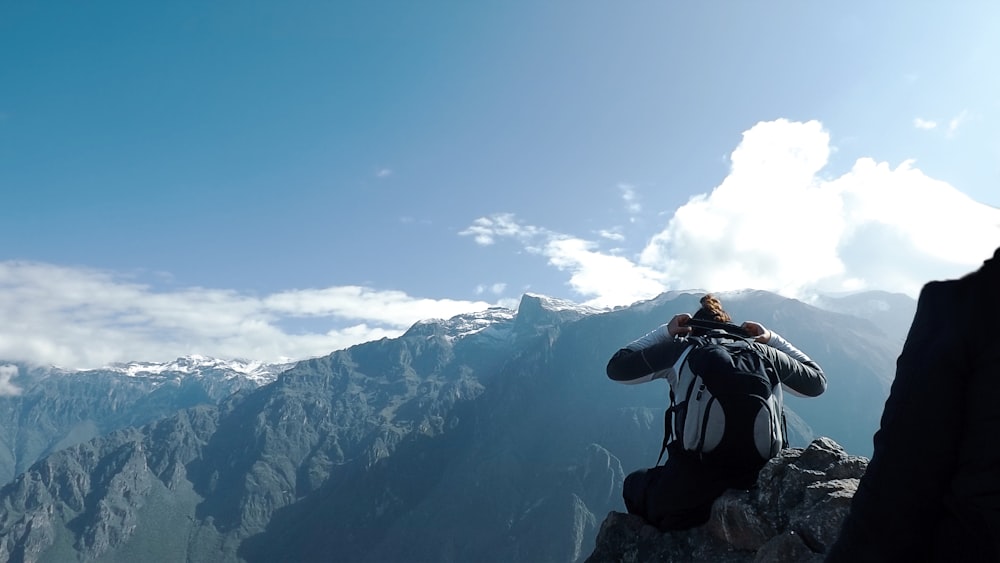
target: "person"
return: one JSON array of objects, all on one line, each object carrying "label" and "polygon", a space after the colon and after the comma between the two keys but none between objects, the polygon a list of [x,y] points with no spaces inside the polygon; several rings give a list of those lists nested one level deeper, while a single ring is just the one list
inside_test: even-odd
[{"label": "person", "polygon": [[978,270],[956,280],[931,281],[922,288],[913,321],[897,361],[896,372],[873,443],[873,456],[852,500],[838,538],[827,555],[827,562],[967,561],[1000,561],[1000,365],[1000,346],[991,323],[1000,317],[1000,248]]},{"label": "person", "polygon": [[[667,445],[668,458],[663,465],[636,471],[627,476],[623,485],[623,496],[628,513],[643,517],[647,522],[663,531],[686,529],[703,524],[709,519],[713,501],[729,488],[749,488],[754,484],[763,462],[747,467],[738,467],[709,462],[697,454],[683,449],[676,440]],[[681,393],[677,388],[680,377],[676,363],[693,343],[687,336],[701,336],[708,333],[707,329],[688,327],[691,318],[730,324],[731,319],[718,298],[708,293],[700,299],[701,307],[693,316],[686,313],[675,315],[671,320],[616,352],[607,364],[607,374],[611,380],[626,384],[635,384],[666,378],[675,394]],[[740,326],[754,340],[748,345],[773,367],[784,389],[801,396],[818,396],[826,390],[826,377],[819,365],[779,335],[757,322],[747,321]],[[690,369],[682,360],[682,370]]]}]

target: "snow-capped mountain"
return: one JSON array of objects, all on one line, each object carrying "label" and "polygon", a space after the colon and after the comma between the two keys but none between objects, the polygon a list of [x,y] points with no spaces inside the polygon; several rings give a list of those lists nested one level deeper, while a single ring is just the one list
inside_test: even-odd
[{"label": "snow-capped mountain", "polygon": [[243,359],[225,360],[198,355],[189,355],[167,362],[161,363],[136,361],[132,362],[112,364],[103,369],[109,372],[118,373],[131,377],[144,377],[158,379],[184,377],[219,377],[223,379],[245,378],[261,385],[274,381],[280,373],[293,366],[294,362],[289,363],[271,364],[260,361]]},{"label": "snow-capped mountain", "polygon": [[495,336],[506,334],[514,320],[516,312],[505,308],[494,307],[478,312],[458,315],[449,319],[430,319],[418,321],[403,336],[441,336],[450,340],[456,340],[486,331]]},{"label": "snow-capped mountain", "polygon": [[599,313],[605,310],[575,303],[570,301],[538,294],[526,293],[522,298],[517,310],[498,307],[493,307],[482,311],[458,315],[448,319],[430,319],[418,321],[403,336],[441,336],[450,340],[456,340],[478,334],[495,338],[502,338],[511,336],[515,320],[521,318],[520,324],[524,324],[526,316],[532,315],[536,316],[531,322],[537,321],[539,315],[557,318],[560,322],[572,320]]},{"label": "snow-capped mountain", "polygon": [[214,359],[202,356],[186,356],[165,363],[143,362],[124,363],[93,370],[67,370],[55,367],[43,368],[0,362],[5,371],[5,392],[0,394],[0,483],[5,483],[39,459],[54,452],[125,427],[142,425],[173,414],[180,410],[200,405],[212,405],[234,393],[253,389],[272,382],[294,364],[268,364],[258,361]]}]

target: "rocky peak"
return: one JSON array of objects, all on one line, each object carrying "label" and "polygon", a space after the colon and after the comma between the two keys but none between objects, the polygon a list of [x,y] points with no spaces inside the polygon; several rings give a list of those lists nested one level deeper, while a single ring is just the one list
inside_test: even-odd
[{"label": "rocky peak", "polygon": [[596,541],[596,547],[586,563],[607,563],[625,561],[641,561],[650,563],[682,561],[743,562],[820,562],[835,540],[861,477],[867,468],[868,459],[849,455],[838,444],[828,438],[818,438],[805,448],[787,448],[764,467],[754,488],[750,490],[730,490],[714,502],[710,520],[702,526],[690,530],[662,533],[638,517],[612,511],[602,525]]},{"label": "rocky peak", "polygon": [[275,380],[278,375],[292,367],[294,362],[271,364],[255,360],[239,359],[225,360],[198,355],[190,355],[177,358],[172,361],[163,363],[134,361],[127,363],[116,363],[99,370],[82,370],[77,373],[90,373],[96,371],[105,371],[135,378],[148,378],[152,380],[182,379],[188,377],[213,377],[219,379],[230,379],[239,378],[251,380],[259,384],[265,384]]},{"label": "rocky peak", "polygon": [[575,321],[586,316],[602,312],[601,310],[564,300],[537,294],[526,293],[522,297],[518,307],[515,323],[515,331],[519,333],[533,333],[565,323]]},{"label": "rocky peak", "polygon": [[514,318],[514,312],[508,309],[499,307],[492,307],[482,311],[458,315],[446,320],[440,319],[430,319],[418,321],[405,332],[403,337],[442,337],[449,340],[453,340],[485,332],[503,333]]}]

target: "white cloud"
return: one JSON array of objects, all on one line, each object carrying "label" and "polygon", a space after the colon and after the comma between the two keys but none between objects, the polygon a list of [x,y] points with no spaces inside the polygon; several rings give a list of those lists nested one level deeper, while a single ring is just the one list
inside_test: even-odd
[{"label": "white cloud", "polygon": [[506,289],[506,284],[501,282],[488,285],[483,284],[476,286],[475,291],[476,295],[481,295],[485,293],[490,293],[494,295],[502,295]]},{"label": "white cloud", "polygon": [[[969,121],[971,115],[968,110],[963,110],[959,114],[947,121],[947,125],[945,129],[945,136],[950,139],[956,135],[960,127]],[[925,130],[933,130],[938,128],[939,124],[937,121],[925,119],[920,117],[916,117],[913,122],[915,128]]]},{"label": "white cloud", "polygon": [[[96,367],[117,361],[142,360],[163,360],[194,353],[224,358],[242,357],[273,361],[319,356],[359,342],[399,335],[415,321],[430,318],[446,318],[465,312],[485,309],[490,305],[484,302],[416,298],[399,291],[383,291],[357,286],[285,291],[260,297],[227,290],[189,288],[173,291],[158,291],[148,286],[123,280],[107,272],[27,262],[0,262],[0,359],[69,367]],[[302,317],[328,320],[329,330],[304,333],[290,332],[282,326]]]},{"label": "white cloud", "polygon": [[618,242],[621,242],[625,240],[625,236],[624,236],[617,227],[613,229],[601,229],[596,233],[602,238]]},{"label": "white cloud", "polygon": [[948,139],[954,137],[960,127],[968,120],[970,116],[968,110],[963,110],[962,112],[950,120],[948,126],[947,135]]},{"label": "white cloud", "polygon": [[5,396],[16,396],[21,394],[22,390],[10,381],[18,372],[18,367],[11,365],[0,365],[0,397]]},{"label": "white cloud", "polygon": [[[840,203],[834,195],[821,189],[816,175],[826,163],[830,153],[829,137],[817,121],[803,124],[782,121],[759,125],[744,133],[742,144],[732,153],[730,174],[712,193],[697,196],[677,210],[665,229],[653,237],[640,256],[640,263],[665,272],[669,278],[688,286],[718,290],[748,287],[771,289],[793,294],[812,280],[837,274],[842,268],[835,251],[843,221],[839,208]],[[788,137],[795,139],[794,143],[787,142]]]},{"label": "white cloud", "polygon": [[514,238],[523,241],[529,241],[541,233],[536,227],[520,225],[511,213],[502,213],[476,219],[471,226],[458,233],[463,236],[473,236],[476,243],[484,246],[494,244],[497,238],[506,237]]},{"label": "white cloud", "polygon": [[637,214],[641,212],[642,208],[641,204],[638,202],[638,198],[634,187],[628,184],[623,183],[618,185],[618,187],[621,192],[621,196],[625,204],[626,211],[631,214]]},{"label": "white cloud", "polygon": [[831,180],[819,176],[830,154],[829,135],[818,122],[798,123],[781,120],[758,124],[744,134],[743,141],[733,153],[730,175],[711,193],[694,198],[676,212],[665,230],[653,237],[641,257],[641,264],[659,269],[687,286],[719,290],[749,287],[772,290],[794,297],[807,297],[815,292],[857,289],[886,289],[915,295],[923,283],[932,278],[961,274],[979,265],[1000,243],[1000,210],[977,203],[948,184],[928,177],[907,161],[894,168],[869,158],[859,158],[850,172]]},{"label": "white cloud", "polygon": [[499,237],[508,237],[517,239],[528,252],[546,257],[549,264],[564,272],[569,272],[568,285],[578,294],[587,298],[586,304],[597,307],[612,306],[631,302],[658,294],[665,289],[662,279],[662,274],[624,258],[599,251],[596,244],[582,239],[568,236],[535,226],[521,224],[512,214],[499,214],[494,216],[479,218],[464,234],[470,231],[490,237],[490,245]]},{"label": "white cloud", "polygon": [[659,294],[666,289],[662,273],[650,268],[636,264],[626,258],[598,252],[593,243],[577,238],[553,236],[544,247],[543,254],[548,257],[549,263],[562,271],[570,272],[569,284],[578,294],[588,298],[585,304],[597,307],[608,307],[630,303]]},{"label": "white cloud", "polygon": [[781,120],[760,123],[744,133],[742,143],[732,152],[730,173],[712,192],[696,195],[674,212],[665,227],[653,236],[632,261],[593,242],[531,226],[520,225],[512,215],[478,219],[474,226],[494,226],[487,231],[491,241],[500,236],[515,237],[527,250],[546,256],[549,264],[569,274],[569,286],[592,305],[621,305],[652,297],[667,289],[706,289],[716,291],[750,288],[769,290],[807,300],[817,293],[877,289],[915,294],[929,280],[959,276],[978,267],[1000,244],[1000,210],[975,202],[945,182],[930,178],[908,161],[894,167],[871,158],[859,158],[849,172],[833,179],[823,174],[832,150],[829,135],[817,121],[802,123]]}]

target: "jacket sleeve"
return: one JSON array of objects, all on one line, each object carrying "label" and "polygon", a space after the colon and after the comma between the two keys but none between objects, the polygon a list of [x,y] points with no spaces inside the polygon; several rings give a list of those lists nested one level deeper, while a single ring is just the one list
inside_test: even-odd
[{"label": "jacket sleeve", "polygon": [[915,316],[897,363],[896,373],[873,443],[873,456],[853,498],[850,511],[842,526],[840,535],[826,559],[831,562],[896,561],[926,560],[938,520],[945,509],[944,501],[951,475],[956,467],[964,401],[960,379],[969,367],[964,355],[961,292],[955,281],[927,283],[920,295]]},{"label": "jacket sleeve", "polygon": [[665,323],[642,337],[630,343],[613,355],[605,370],[610,379],[625,384],[638,384],[661,378],[669,378],[674,365],[687,346],[686,338],[670,336]]},{"label": "jacket sleeve", "polygon": [[772,331],[771,337],[767,344],[756,344],[757,349],[771,361],[783,386],[794,395],[809,397],[815,397],[821,395],[826,389],[827,383],[825,375],[821,367],[804,353],[795,347],[778,334]]}]

